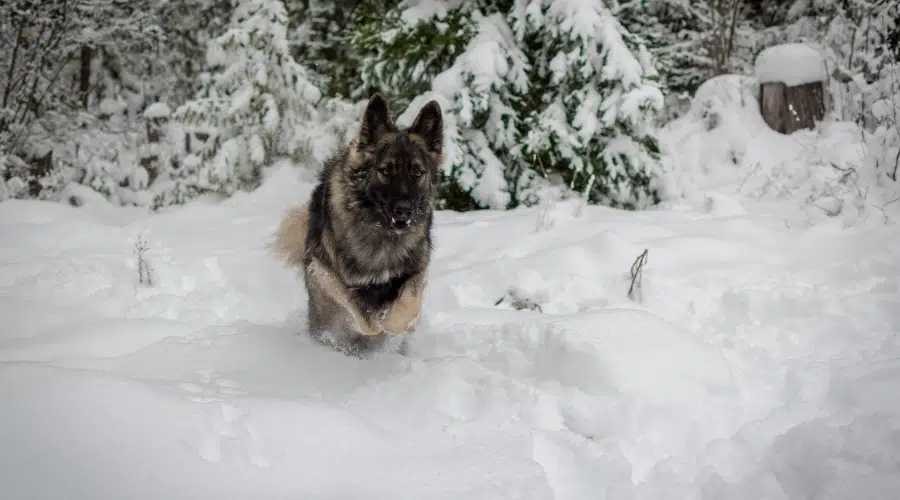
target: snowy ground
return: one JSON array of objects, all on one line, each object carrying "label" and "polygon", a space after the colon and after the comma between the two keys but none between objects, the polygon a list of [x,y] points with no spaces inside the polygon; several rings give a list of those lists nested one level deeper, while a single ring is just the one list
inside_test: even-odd
[{"label": "snowy ground", "polygon": [[[635,213],[567,205],[506,213],[440,214],[424,326],[412,337],[409,355],[385,354],[370,360],[351,359],[312,343],[302,334],[306,300],[299,280],[268,255],[264,247],[284,208],[309,192],[281,174],[258,192],[219,204],[202,204],[148,218],[117,210],[20,201],[0,203],[0,487],[5,500],[82,499],[558,499],[889,499],[900,490],[900,229],[894,226],[847,229],[826,222],[807,229],[789,228],[776,205],[751,205],[726,195],[713,196],[708,205]],[[627,300],[630,265],[645,248],[650,252],[643,276],[643,303]],[[517,311],[496,302],[510,289],[540,305],[542,312]],[[139,286],[135,242],[142,234],[153,286]]]}]

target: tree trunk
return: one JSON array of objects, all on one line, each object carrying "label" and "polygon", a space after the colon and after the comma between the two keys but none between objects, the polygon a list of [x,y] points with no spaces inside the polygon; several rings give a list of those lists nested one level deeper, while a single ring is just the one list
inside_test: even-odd
[{"label": "tree trunk", "polygon": [[779,82],[769,82],[761,84],[761,96],[760,103],[762,116],[769,127],[780,133],[788,134],[801,129],[812,129],[816,121],[821,121],[825,115],[824,86],[822,82],[813,82],[795,86],[789,86]]},{"label": "tree trunk", "polygon": [[151,153],[141,157],[139,163],[145,170],[148,175],[148,188],[158,176],[160,170],[158,149],[161,137],[161,125],[157,120],[151,119],[146,119],[146,124],[147,142],[153,149]]},{"label": "tree trunk", "polygon": [[42,156],[33,158],[29,181],[29,194],[31,198],[39,198],[44,188],[40,181],[49,177],[54,169],[53,155],[53,151],[51,150]]},{"label": "tree trunk", "polygon": [[80,68],[79,91],[83,108],[87,110],[89,102],[90,79],[91,73],[91,64],[93,53],[91,47],[87,45],[82,45],[80,53]]}]

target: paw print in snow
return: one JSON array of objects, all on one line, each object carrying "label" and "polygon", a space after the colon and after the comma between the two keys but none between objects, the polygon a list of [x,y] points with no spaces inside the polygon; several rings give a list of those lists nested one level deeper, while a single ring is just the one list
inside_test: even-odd
[{"label": "paw print in snow", "polygon": [[201,370],[196,373],[200,379],[199,383],[191,382],[180,382],[178,387],[189,394],[189,400],[206,406],[201,410],[199,416],[202,435],[199,446],[199,457],[216,464],[222,460],[223,448],[236,448],[242,451],[242,455],[254,465],[261,468],[269,467],[269,462],[259,433],[249,420],[247,412],[233,401],[234,397],[246,394],[238,382],[217,376],[212,370]]}]

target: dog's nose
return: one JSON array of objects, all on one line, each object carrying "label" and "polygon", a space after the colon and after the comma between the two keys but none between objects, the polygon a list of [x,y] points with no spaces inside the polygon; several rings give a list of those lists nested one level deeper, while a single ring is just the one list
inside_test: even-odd
[{"label": "dog's nose", "polygon": [[395,203],[392,210],[392,214],[395,219],[402,220],[408,220],[412,217],[413,209],[412,204],[408,201],[402,200]]}]

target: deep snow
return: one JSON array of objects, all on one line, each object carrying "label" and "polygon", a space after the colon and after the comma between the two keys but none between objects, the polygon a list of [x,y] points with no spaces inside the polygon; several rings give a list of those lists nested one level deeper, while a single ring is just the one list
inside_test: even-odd
[{"label": "deep snow", "polygon": [[[893,225],[852,229],[826,222],[802,229],[788,227],[777,207],[718,193],[699,205],[631,213],[569,203],[504,213],[438,214],[435,255],[422,328],[412,336],[408,356],[386,353],[369,360],[352,359],[314,344],[303,333],[305,299],[301,283],[264,249],[284,209],[307,196],[310,187],[282,168],[257,192],[219,203],[201,203],[149,217],[91,202],[80,208],[42,202],[0,202],[0,482],[4,499],[223,499],[227,498],[542,499],[889,499],[900,489],[900,342],[900,230]],[[641,303],[628,300],[629,266],[647,248]],[[153,286],[139,286],[134,246],[139,236],[146,244]],[[540,305],[542,311],[517,311],[496,302],[509,290]]]}]

